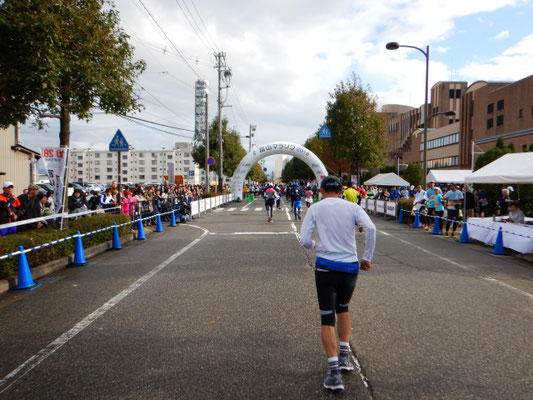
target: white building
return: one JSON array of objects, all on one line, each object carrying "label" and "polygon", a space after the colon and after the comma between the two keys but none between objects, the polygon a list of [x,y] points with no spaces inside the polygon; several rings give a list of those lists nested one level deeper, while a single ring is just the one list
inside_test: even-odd
[{"label": "white building", "polygon": [[276,159],[273,174],[273,178],[274,182],[280,182],[281,180],[281,175],[284,168],[289,161],[291,157],[287,155],[279,155]]},{"label": "white building", "polygon": [[[172,165],[174,169],[174,174],[178,183],[198,184],[202,183],[203,179],[197,164],[194,163],[192,154],[193,148],[192,143],[175,143],[174,149],[150,150],[138,150],[131,148],[128,152],[103,151],[87,149],[82,150],[76,149],[71,150],[69,165],[69,182],[92,182],[100,184],[109,184],[113,181],[119,181],[119,161],[120,163],[120,182],[137,183],[161,183],[166,180],[165,176],[172,175]],[[121,160],[118,159],[119,153]]]}]

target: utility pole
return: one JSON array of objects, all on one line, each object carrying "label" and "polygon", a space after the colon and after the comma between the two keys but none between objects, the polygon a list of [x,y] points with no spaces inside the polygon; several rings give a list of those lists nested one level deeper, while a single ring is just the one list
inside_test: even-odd
[{"label": "utility pole", "polygon": [[[231,70],[227,67],[225,59],[226,53],[224,52],[214,53],[217,60],[217,64],[215,67],[218,71],[218,151],[218,176],[219,174],[218,190],[222,192],[223,184],[223,150],[222,127],[222,107],[230,107],[222,104],[226,101],[222,99],[222,89],[229,89],[229,84],[232,75]],[[223,82],[226,86],[222,86]]]},{"label": "utility pole", "polygon": [[205,95],[206,99],[205,112],[205,120],[206,130],[205,134],[206,138],[205,147],[205,164],[206,184],[206,189],[208,192],[210,187],[209,166],[208,160],[209,156],[209,133],[208,112],[208,92],[206,91]]}]

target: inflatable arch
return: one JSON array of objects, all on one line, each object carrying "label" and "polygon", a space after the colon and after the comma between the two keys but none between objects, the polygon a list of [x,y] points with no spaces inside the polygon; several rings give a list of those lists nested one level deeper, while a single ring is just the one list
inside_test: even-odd
[{"label": "inflatable arch", "polygon": [[231,190],[235,199],[242,198],[242,194],[243,186],[246,176],[253,165],[263,158],[273,155],[284,154],[290,155],[298,158],[307,164],[313,172],[319,185],[322,179],[328,175],[326,168],[317,156],[312,152],[303,146],[289,142],[272,142],[255,148],[242,159],[233,176]]}]

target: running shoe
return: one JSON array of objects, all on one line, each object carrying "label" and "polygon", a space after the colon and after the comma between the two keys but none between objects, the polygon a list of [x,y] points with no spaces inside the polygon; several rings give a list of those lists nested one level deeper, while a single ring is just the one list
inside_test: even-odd
[{"label": "running shoe", "polygon": [[272,222],[272,217],[268,217],[267,222]]},{"label": "running shoe", "polygon": [[448,232],[446,232],[445,235],[446,238],[449,238],[450,236]]},{"label": "running shoe", "polygon": [[343,355],[342,353],[338,355],[339,370],[344,371],[350,371],[354,370],[354,366],[351,360],[351,358],[349,354],[347,355]]},{"label": "running shoe", "polygon": [[340,373],[335,374],[331,374],[331,371],[327,376],[323,384],[324,388],[335,391],[336,390],[344,390],[344,386],[342,382],[342,378]]},{"label": "running shoe", "polygon": [[301,217],[298,213],[298,219],[301,220]]},{"label": "running shoe", "polygon": [[454,233],[452,233],[451,236],[451,238],[456,238],[456,234]]},{"label": "running shoe", "polygon": [[426,231],[429,231],[430,229],[429,225],[428,227],[427,225],[425,228]]}]

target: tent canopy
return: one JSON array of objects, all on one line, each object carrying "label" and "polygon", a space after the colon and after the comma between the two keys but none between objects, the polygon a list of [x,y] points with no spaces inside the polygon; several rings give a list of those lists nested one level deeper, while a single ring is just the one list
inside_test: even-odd
[{"label": "tent canopy", "polygon": [[396,174],[391,172],[392,173],[385,173],[379,174],[368,180],[364,182],[365,185],[386,186],[409,186],[409,182],[406,181]]},{"label": "tent canopy", "polygon": [[533,152],[526,152],[524,153],[508,153],[466,177],[466,182],[473,183],[518,184],[533,184]]},{"label": "tent canopy", "polygon": [[431,170],[428,174],[426,179],[427,183],[433,181],[437,183],[465,183],[465,177],[473,173],[471,170]]}]

